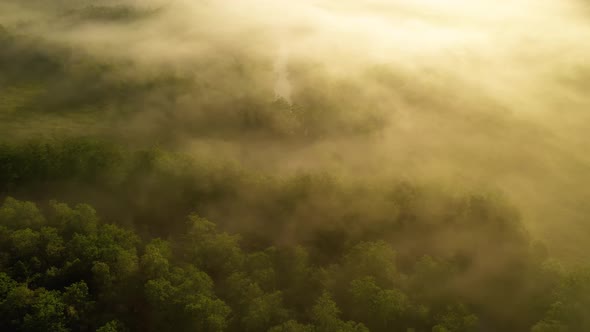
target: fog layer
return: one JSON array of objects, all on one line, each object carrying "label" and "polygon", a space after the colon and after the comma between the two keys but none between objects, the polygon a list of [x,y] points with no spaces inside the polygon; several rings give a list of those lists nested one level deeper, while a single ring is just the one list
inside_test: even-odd
[{"label": "fog layer", "polygon": [[[64,131],[95,133],[142,145],[161,144],[191,154],[231,160],[254,169],[277,173],[314,169],[369,180],[390,176],[422,182],[443,183],[449,191],[488,188],[503,190],[520,209],[531,234],[547,242],[554,254],[575,262],[584,257],[580,245],[590,230],[588,221],[590,190],[590,138],[586,132],[590,125],[590,12],[585,2],[571,0],[455,1],[316,0],[114,1],[0,1],[0,23],[5,34],[29,40],[15,50],[36,49],[55,58],[64,77],[76,77],[82,87],[99,86],[90,120],[78,118],[70,101],[72,88],[55,81],[53,100],[34,124],[10,126],[16,136],[23,131],[50,135]],[[41,74],[32,72],[31,78],[12,76],[2,83],[6,90],[34,86]],[[51,125],[52,119],[66,117],[74,124],[61,128]],[[95,73],[80,77],[78,68],[91,68]],[[12,100],[3,102],[6,110],[21,102]],[[129,85],[133,88],[116,96],[113,92]],[[43,94],[29,87],[26,96]]]}]

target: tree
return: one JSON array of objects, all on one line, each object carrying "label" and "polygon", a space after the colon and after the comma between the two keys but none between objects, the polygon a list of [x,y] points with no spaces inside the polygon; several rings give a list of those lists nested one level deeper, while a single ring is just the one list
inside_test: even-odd
[{"label": "tree", "polygon": [[91,316],[94,305],[94,302],[90,300],[89,288],[84,281],[80,281],[69,286],[65,287],[63,294],[63,302],[67,305],[66,311],[69,322],[69,326],[82,330],[87,329],[93,324],[88,320]]},{"label": "tree", "polygon": [[0,224],[12,229],[31,228],[36,229],[45,223],[45,219],[35,204],[30,202],[19,201],[11,197],[7,197],[0,208]]},{"label": "tree", "polygon": [[331,295],[327,292],[324,292],[317,300],[311,311],[311,317],[315,327],[315,331],[320,332],[368,332],[369,330],[362,324],[349,321],[347,322],[340,320],[339,316],[341,312],[336,303],[332,299]]},{"label": "tree", "polygon": [[282,296],[281,292],[275,292],[273,293],[263,294],[246,304],[247,308],[242,319],[242,324],[245,331],[264,331],[287,320],[289,315],[282,302]]},{"label": "tree", "polygon": [[205,219],[192,214],[189,218],[188,228],[188,235],[183,239],[182,248],[190,258],[191,262],[205,271],[215,279],[229,276],[232,272],[241,269],[244,260],[244,256],[238,244],[239,237],[225,233],[217,233],[215,224]]},{"label": "tree", "polygon": [[60,291],[48,291],[42,288],[35,290],[35,297],[28,313],[24,316],[23,325],[23,329],[26,331],[48,331],[65,332],[69,330],[67,328],[66,311],[67,306],[62,300]]},{"label": "tree", "polygon": [[438,324],[433,327],[433,331],[441,332],[445,331],[470,332],[478,331],[478,317],[470,313],[468,309],[464,304],[459,303],[457,304],[448,305],[445,311],[436,318]]},{"label": "tree", "polygon": [[344,275],[351,280],[366,277],[373,277],[376,283],[381,286],[392,286],[398,278],[396,263],[396,254],[392,247],[383,241],[378,241],[374,242],[362,242],[353,247],[349,251],[344,257],[341,265],[343,271],[338,273]]},{"label": "tree", "polygon": [[389,331],[399,329],[405,329],[411,327],[406,325],[408,323],[406,317],[412,308],[406,295],[399,290],[391,289],[383,289],[376,285],[374,278],[370,277],[366,277],[352,281],[350,291],[355,308],[353,311],[353,318],[358,321],[364,322],[371,331]]},{"label": "tree", "polygon": [[97,329],[96,332],[124,332],[127,330],[123,327],[125,326],[120,322],[116,320],[112,320]]},{"label": "tree", "polygon": [[12,231],[10,236],[11,246],[14,254],[16,258],[23,259],[30,258],[39,254],[40,253],[41,239],[41,234],[29,228]]},{"label": "tree", "polygon": [[53,211],[50,221],[51,224],[58,229],[60,229],[65,238],[70,239],[75,234],[91,235],[96,233],[98,225],[98,217],[94,208],[86,204],[79,204],[73,209],[66,204],[53,201],[50,204]]},{"label": "tree", "polygon": [[4,283],[4,288],[9,291],[4,298],[0,301],[0,329],[10,331],[52,331],[63,332],[68,331],[66,313],[67,305],[63,302],[61,292],[55,290],[51,291],[41,288],[33,290],[22,284],[18,285],[11,281],[5,276],[2,276],[1,279]]},{"label": "tree", "polygon": [[532,330],[533,332],[558,331],[584,331],[590,329],[590,319],[587,314],[587,308],[590,307],[590,268],[586,267],[577,269],[565,275],[557,289],[554,302],[546,313],[544,319],[536,324]]},{"label": "tree", "polygon": [[170,266],[169,259],[172,255],[170,246],[168,242],[160,239],[154,239],[145,246],[144,253],[141,258],[141,268],[145,277],[150,279],[162,277],[168,274]]},{"label": "tree", "polygon": [[268,330],[268,332],[313,332],[315,331],[313,326],[311,325],[307,325],[299,323],[298,322],[293,320],[290,320],[282,324],[275,326]]},{"label": "tree", "polygon": [[213,282],[207,274],[190,266],[185,269],[175,268],[166,277],[148,280],[144,288],[146,299],[153,309],[152,319],[153,326],[159,329],[165,329],[170,326],[177,326],[182,330],[223,331],[227,324],[227,318],[232,310],[222,301],[216,298],[213,292]]}]

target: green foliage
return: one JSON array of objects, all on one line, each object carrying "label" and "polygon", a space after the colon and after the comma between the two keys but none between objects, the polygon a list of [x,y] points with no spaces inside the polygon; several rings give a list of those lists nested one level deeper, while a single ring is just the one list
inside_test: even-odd
[{"label": "green foliage", "polygon": [[343,331],[350,332],[355,331],[359,332],[369,331],[364,325],[350,321],[346,322],[341,320],[339,317],[341,312],[337,305],[333,300],[331,296],[328,292],[324,292],[318,299],[311,310],[311,317],[318,332],[332,332]]},{"label": "green foliage", "polygon": [[291,320],[279,325],[275,326],[268,330],[268,332],[313,332],[314,330],[313,326],[309,325],[305,325],[293,320]]},{"label": "green foliage", "polygon": [[356,312],[353,316],[357,321],[367,322],[368,327],[374,331],[382,331],[391,330],[407,313],[410,309],[410,305],[406,295],[398,290],[392,289],[382,289],[375,284],[375,279],[371,277],[354,280],[351,284],[351,293],[353,302],[361,310],[355,310]]},{"label": "green foliage", "polygon": [[172,254],[170,246],[166,241],[159,239],[154,239],[145,245],[144,253],[141,257],[141,268],[145,276],[149,278],[156,278],[165,276],[169,273],[170,265],[169,259],[171,258]]},{"label": "green foliage", "polygon": [[554,302],[546,313],[545,318],[534,326],[531,331],[535,332],[556,331],[581,331],[590,328],[590,320],[587,314],[587,309],[590,304],[590,269],[585,268],[575,270],[564,276],[554,295]]},{"label": "green foliage", "polygon": [[[212,43],[197,29],[187,32],[204,51],[176,64],[151,60],[162,55],[150,49],[138,62],[118,47],[98,51],[105,37],[129,30],[171,33],[183,25],[150,25],[150,19],[168,15],[178,4],[155,9],[119,1],[32,1],[0,0],[0,8],[17,8],[34,13],[34,19],[21,21],[19,12],[1,15],[0,34],[0,204],[0,331],[219,331],[324,332],[369,331],[456,332],[485,331],[590,332],[590,274],[587,269],[563,270],[552,266],[546,249],[531,240],[516,208],[502,196],[477,187],[467,193],[458,186],[448,190],[398,178],[414,174],[411,162],[438,160],[427,155],[454,154],[458,160],[484,159],[482,178],[509,178],[509,185],[521,184],[520,179],[497,171],[514,162],[551,164],[542,175],[557,174],[554,161],[575,150],[564,148],[548,163],[544,153],[537,160],[526,151],[497,148],[498,137],[547,146],[556,141],[548,135],[518,131],[505,118],[475,113],[481,99],[449,93],[430,81],[436,70],[422,77],[386,66],[375,66],[359,76],[352,72],[327,74],[322,67],[292,60],[287,71],[293,89],[290,101],[273,97],[272,59],[260,56],[271,43],[243,43],[218,30]],[[458,129],[471,134],[480,129],[494,134],[489,144],[478,143],[488,137],[474,135],[472,142],[456,144]],[[584,159],[574,153],[566,175],[587,172]],[[507,154],[507,160],[480,154],[479,146],[499,155]],[[215,1],[196,1],[196,13]],[[252,57],[243,49],[245,44],[257,46]],[[439,175],[439,163],[424,169]],[[60,31],[59,36],[41,34],[46,30]],[[284,167],[272,168],[278,155]],[[459,145],[458,149],[440,149],[445,145]],[[131,45],[144,50],[148,42]],[[397,158],[408,152],[419,157]],[[564,190],[551,197],[572,195]],[[361,151],[378,146],[371,154]]]},{"label": "green foliage", "polygon": [[242,320],[242,325],[246,331],[264,331],[288,319],[288,312],[284,309],[281,292],[274,292],[274,293],[262,295],[254,299],[249,303]]},{"label": "green foliage", "polygon": [[373,277],[380,285],[389,285],[394,284],[397,276],[396,260],[395,252],[391,246],[381,240],[377,242],[363,242],[353,247],[344,257],[342,264],[343,274],[350,278]]},{"label": "green foliage", "polygon": [[108,322],[104,325],[97,329],[96,332],[122,332],[126,331],[123,326],[119,321],[115,320]]},{"label": "green foliage", "polygon": [[186,253],[191,258],[192,262],[214,276],[227,276],[233,272],[236,268],[240,268],[244,260],[243,254],[238,244],[239,237],[223,233],[219,233],[215,231],[215,225],[207,220],[194,215],[189,216],[189,227],[187,236],[184,240]]},{"label": "green foliage", "polygon": [[226,319],[231,310],[224,302],[216,298],[213,293],[213,283],[207,274],[192,268],[185,270],[176,267],[166,278],[148,280],[145,285],[145,292],[148,302],[156,312],[153,323],[155,327],[165,328],[171,324],[185,330],[222,331],[227,324]]},{"label": "green foliage", "polygon": [[16,200],[8,196],[0,208],[0,224],[10,228],[23,227],[31,227],[36,228],[43,224],[44,218],[36,206],[31,202],[24,202]]},{"label": "green foliage", "polygon": [[465,305],[459,304],[455,305],[449,305],[443,313],[437,317],[438,324],[434,327],[433,326],[433,331],[463,331],[467,332],[472,331],[478,331],[478,318],[474,315],[469,312]]},{"label": "green foliage", "polygon": [[[159,150],[129,151],[103,143],[66,141],[58,143],[2,147],[0,157],[4,161],[0,184],[4,195],[35,192],[39,188],[72,202],[71,193],[93,204],[68,204],[41,197],[38,204],[6,197],[0,209],[0,330],[111,331],[192,330],[207,331],[292,331],[325,332],[358,331],[477,331],[483,326],[510,331],[575,331],[589,329],[584,313],[589,302],[587,272],[562,273],[528,239],[513,208],[500,197],[489,195],[468,195],[453,197],[415,185],[396,182],[375,188],[325,175],[300,175],[292,178],[254,177],[234,168],[203,163]],[[504,302],[516,300],[523,308],[507,313]],[[432,213],[430,206],[445,210],[444,214]],[[411,246],[406,238],[421,242]]]}]

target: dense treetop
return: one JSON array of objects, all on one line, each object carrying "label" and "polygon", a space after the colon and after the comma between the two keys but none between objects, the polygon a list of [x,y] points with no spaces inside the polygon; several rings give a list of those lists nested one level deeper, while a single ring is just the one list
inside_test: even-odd
[{"label": "dense treetop", "polygon": [[[506,5],[490,0],[448,7],[465,15],[457,18],[434,1],[337,1],[193,0],[189,1],[73,0],[0,0],[0,331],[86,331],[109,332],[157,331],[300,332],[590,332],[590,263],[587,256],[590,168],[587,133],[590,77],[587,19],[571,13],[582,6],[575,0],[543,1],[542,6],[525,0],[507,6],[518,15],[502,15],[500,25],[493,22]],[[560,34],[538,34],[539,23],[544,30],[553,25]],[[489,5],[480,21],[475,17],[481,4]]]},{"label": "dense treetop", "polygon": [[[6,196],[0,210],[0,304],[2,329],[20,331],[152,331],[165,330],[244,331],[472,331],[500,330],[517,331],[582,331],[589,327],[584,308],[590,299],[590,275],[584,268],[566,272],[547,257],[546,251],[526,233],[514,208],[497,194],[450,194],[434,188],[398,182],[376,186],[321,174],[302,174],[290,177],[260,177],[231,168],[208,164],[157,150],[134,152],[112,144],[89,140],[68,140],[59,142],[1,146],[0,151],[2,193],[34,199],[38,204]],[[54,198],[73,202],[85,200],[105,211],[106,220],[89,204],[55,202]]]}]

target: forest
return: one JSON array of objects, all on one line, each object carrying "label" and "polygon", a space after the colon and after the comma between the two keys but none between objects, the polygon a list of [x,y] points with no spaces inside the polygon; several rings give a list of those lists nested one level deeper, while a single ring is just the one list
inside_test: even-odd
[{"label": "forest", "polygon": [[[511,8],[490,0],[421,1],[301,0],[193,1],[69,0],[0,0],[0,331],[81,331],[114,332],[152,331],[341,332],[590,332],[589,188],[590,178],[588,94],[590,83],[590,13],[585,2],[515,0]],[[562,34],[537,34],[538,29],[560,26]]]}]

